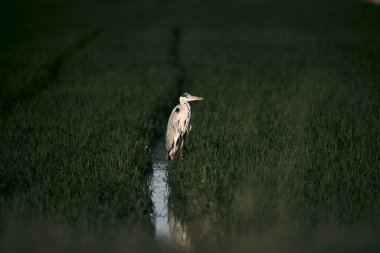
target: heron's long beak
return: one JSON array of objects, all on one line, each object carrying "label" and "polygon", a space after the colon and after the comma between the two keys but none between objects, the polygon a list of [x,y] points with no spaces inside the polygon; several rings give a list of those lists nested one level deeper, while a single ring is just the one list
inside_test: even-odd
[{"label": "heron's long beak", "polygon": [[205,100],[205,98],[193,96],[191,96],[191,101],[200,100]]}]

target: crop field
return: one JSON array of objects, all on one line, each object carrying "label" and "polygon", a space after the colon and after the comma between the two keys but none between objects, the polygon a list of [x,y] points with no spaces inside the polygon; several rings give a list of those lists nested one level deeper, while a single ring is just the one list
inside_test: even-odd
[{"label": "crop field", "polygon": [[182,92],[204,97],[206,101],[192,102],[193,129],[186,147],[186,158],[167,162],[168,209],[189,239],[193,252],[376,252],[380,246],[380,113],[380,6],[357,0],[269,1],[259,0],[191,1],[47,0],[14,1],[2,0],[0,4],[0,201],[0,250],[13,252],[28,249],[48,252],[58,247],[65,253],[75,249],[121,251],[189,251],[155,239],[154,208],[151,197],[152,150],[165,131],[168,117]]}]

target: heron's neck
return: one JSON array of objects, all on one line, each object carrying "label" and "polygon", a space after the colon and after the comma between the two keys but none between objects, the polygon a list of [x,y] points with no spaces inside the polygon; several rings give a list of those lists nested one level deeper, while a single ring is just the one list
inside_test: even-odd
[{"label": "heron's neck", "polygon": [[191,111],[190,104],[186,101],[180,101],[180,102],[181,107],[188,108],[186,109],[190,112]]},{"label": "heron's neck", "polygon": [[180,97],[179,101],[181,106],[182,106],[186,103],[187,103],[186,99],[182,97]]}]

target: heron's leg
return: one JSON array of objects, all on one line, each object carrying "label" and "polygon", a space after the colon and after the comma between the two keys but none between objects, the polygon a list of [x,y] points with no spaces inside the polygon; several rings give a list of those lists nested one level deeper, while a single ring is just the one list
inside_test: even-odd
[{"label": "heron's leg", "polygon": [[170,154],[172,160],[173,158],[174,160],[175,155],[176,156],[178,149],[173,149]]},{"label": "heron's leg", "polygon": [[183,140],[180,146],[181,156],[182,161],[185,156],[186,155],[187,155],[185,144],[186,140],[186,135],[183,139]]},{"label": "heron's leg", "polygon": [[183,150],[184,141],[183,140],[180,146],[180,158],[182,161],[184,157],[183,154],[184,153]]},{"label": "heron's leg", "polygon": [[169,151],[167,153],[166,159],[168,160],[172,160],[174,155],[175,155],[175,151],[173,155],[173,152],[174,144],[173,142]]}]

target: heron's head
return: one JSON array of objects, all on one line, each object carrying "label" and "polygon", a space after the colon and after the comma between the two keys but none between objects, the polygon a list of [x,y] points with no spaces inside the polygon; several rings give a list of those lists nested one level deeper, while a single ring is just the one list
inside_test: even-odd
[{"label": "heron's head", "polygon": [[193,96],[187,93],[183,93],[180,97],[179,99],[181,104],[192,101],[200,100],[204,100],[204,98],[195,96]]}]

